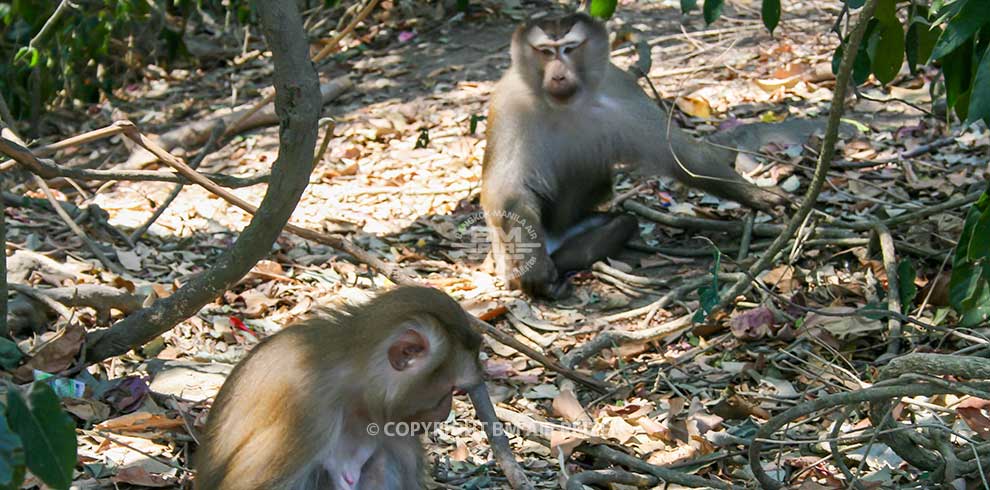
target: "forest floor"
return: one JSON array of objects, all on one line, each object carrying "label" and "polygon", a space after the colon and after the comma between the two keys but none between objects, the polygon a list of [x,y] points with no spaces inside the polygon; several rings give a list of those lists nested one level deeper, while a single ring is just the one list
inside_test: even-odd
[{"label": "forest floor", "polygon": [[[779,263],[759,279],[769,288],[753,290],[732,313],[597,352],[577,367],[619,387],[604,396],[578,384],[576,394],[562,387],[562,378],[520,353],[489,340],[484,351],[490,389],[503,418],[522,430],[510,439],[514,450],[538,488],[558,488],[568,475],[593,461],[580,453],[560,465],[580,441],[606,440],[654,464],[739,483],[752,481],[743,451],[728,437],[749,438],[764,420],[804,399],[864,386],[887,351],[886,322],[858,316],[838,316],[866,304],[886,304],[887,271],[870,232],[832,228],[830,222],[894,218],[980,190],[988,175],[989,132],[951,127],[928,113],[930,72],[912,75],[905,70],[888,88],[868,82],[850,102],[837,162],[806,231]],[[478,255],[462,245],[482,223],[478,200],[487,102],[495,81],[509,64],[508,40],[520,14],[537,10],[535,3],[493,11],[485,1],[470,16],[424,20],[372,17],[341,54],[317,65],[326,80],[350,74],[355,86],[323,108],[337,123],[334,136],[292,218],[296,225],[345,234],[375,255],[413,271],[526,343],[558,359],[604,331],[640,331],[693,313],[699,307],[695,286],[646,316],[643,309],[694,278],[710,278],[717,246],[721,273],[751,262],[778,232],[758,229],[751,251],[739,258],[739,234],[665,225],[640,217],[641,241],[618,258],[572,278],[576,294],[561,301],[539,301],[505,289]],[[233,363],[261,339],[317,307],[361,301],[391,282],[339,252],[285,233],[269,256],[232,290],[143,349],[103,364],[93,380],[84,373],[76,378],[102,388],[64,403],[80,422],[79,452],[87,470],[78,474],[78,488],[124,485],[178,487],[185,478],[195,437],[227,369],[210,363]],[[839,9],[819,2],[788,2],[773,38],[759,20],[759,2],[731,2],[716,25],[706,27],[698,10],[683,18],[674,1],[622,4],[609,27],[653,42],[650,80],[682,126],[703,137],[743,123],[792,121],[826,116],[832,95],[831,57],[838,41],[831,29]],[[36,252],[56,260],[51,268],[12,267],[8,280],[39,288],[92,283],[162,296],[212,264],[230,245],[251,217],[201,188],[189,186],[133,247],[91,223],[85,228],[109,250],[126,274],[108,273],[54,214],[36,207],[8,207],[8,241],[14,258]],[[109,124],[111,115],[124,114],[145,133],[158,133],[253,104],[271,81],[271,61],[264,54],[195,71],[148,69],[112,101],[88,111],[56,113],[61,138]],[[898,254],[917,270],[918,302],[906,309],[925,321],[946,322],[945,264],[962,227],[962,207],[907,221],[892,229]],[[428,440],[433,477],[447,488],[506,488],[466,397],[456,399],[456,420]],[[621,178],[615,193],[675,217],[742,222],[748,213],[737,205],[663,181]],[[62,200],[93,203],[109,213],[109,225],[128,233],[143,224],[173,187],[169,183],[126,182],[86,187],[84,195],[65,183],[58,187]],[[819,138],[806,143],[774,142],[761,148],[774,159],[755,156],[737,163],[759,183],[779,185],[799,202],[810,180]],[[277,157],[276,126],[246,132],[206,157],[199,170],[247,177],[268,170]],[[839,488],[845,481],[823,453],[783,445],[763,454],[773,476],[790,475],[805,488]],[[849,448],[846,454],[870,480],[904,482],[917,478],[888,447],[879,444]],[[117,139],[56,154],[63,165],[124,162],[131,151]],[[970,344],[942,333],[904,327],[910,350],[936,348],[950,351]],[[818,416],[788,430],[788,437],[825,438],[834,419]],[[947,406],[958,400],[933,399],[903,408],[901,419],[931,417],[931,405]],[[636,62],[636,51],[617,40],[614,62],[625,68]],[[953,143],[904,160],[899,156],[952,134]],[[82,307],[71,322],[97,328],[108,322]],[[260,203],[265,184],[233,190],[249,202]],[[42,370],[58,366],[78,351],[78,340],[58,358],[32,366]],[[24,351],[42,345],[52,333],[22,340]],[[851,432],[869,424],[851,415],[844,423]],[[787,216],[760,215],[756,223],[785,223]],[[23,183],[13,193],[28,194]]]}]

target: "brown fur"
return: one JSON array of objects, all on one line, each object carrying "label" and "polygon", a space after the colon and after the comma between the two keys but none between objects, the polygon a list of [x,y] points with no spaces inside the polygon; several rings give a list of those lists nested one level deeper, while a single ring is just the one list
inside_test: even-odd
[{"label": "brown fur", "polygon": [[[422,487],[422,449],[417,438],[368,437],[366,424],[420,420],[456,387],[472,386],[482,381],[477,359],[481,341],[461,307],[444,293],[430,288],[402,287],[379,296],[367,304],[335,313],[324,312],[265,339],[234,369],[215,400],[197,456],[197,490],[338,490],[336,468],[353,463],[360,472],[357,490],[404,490]],[[398,372],[389,365],[389,344],[409,329],[422,333],[429,341],[429,351],[415,369]]]},{"label": "brown fur", "polygon": [[[534,295],[554,297],[566,294],[565,272],[587,268],[595,261],[619,252],[637,228],[634,217],[596,211],[611,195],[614,173],[623,166],[639,173],[673,176],[688,185],[764,210],[783,203],[783,199],[746,181],[729,166],[735,152],[697,142],[676,127],[667,125],[667,114],[645,95],[635,79],[609,62],[607,35],[603,24],[582,13],[555,19],[544,19],[523,24],[514,32],[511,49],[512,65],[495,87],[487,121],[487,146],[483,164],[481,202],[492,232],[492,248],[498,271],[512,287]],[[567,46],[563,40],[569,36],[584,40]],[[512,237],[512,230],[521,228],[523,237]]]}]

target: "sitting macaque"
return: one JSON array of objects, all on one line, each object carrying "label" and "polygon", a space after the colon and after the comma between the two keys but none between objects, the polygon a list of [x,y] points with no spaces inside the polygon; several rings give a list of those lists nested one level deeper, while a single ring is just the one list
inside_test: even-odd
[{"label": "sitting macaque", "polygon": [[367,304],[335,313],[325,313],[289,327],[262,341],[232,372],[214,401],[197,456],[195,488],[199,490],[412,490],[424,488],[423,449],[417,436],[398,429],[386,436],[386,423],[440,422],[448,418],[454,390],[486,390],[478,358],[481,338],[469,325],[467,314],[455,301],[441,291],[423,287],[401,287],[381,295]]},{"label": "sitting macaque", "polygon": [[667,114],[644,93],[633,77],[610,63],[608,39],[604,24],[580,12],[560,18],[545,18],[528,22],[516,28],[511,41],[511,65],[495,88],[487,121],[487,146],[483,166],[481,201],[491,232],[492,250],[497,271],[511,287],[535,296],[560,297],[569,293],[564,273],[588,268],[593,262],[618,253],[637,229],[637,220],[631,215],[596,211],[611,196],[614,174],[621,164],[640,174],[672,176],[686,184],[764,211],[784,203],[783,197],[747,182],[730,167],[736,152],[699,142],[667,122]]}]

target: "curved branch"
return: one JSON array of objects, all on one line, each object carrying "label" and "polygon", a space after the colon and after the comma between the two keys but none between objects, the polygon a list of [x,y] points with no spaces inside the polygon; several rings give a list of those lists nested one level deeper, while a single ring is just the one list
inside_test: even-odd
[{"label": "curved branch", "polygon": [[[843,112],[846,93],[851,76],[852,68],[867,26],[878,4],[878,0],[868,0],[860,13],[855,26],[850,34],[848,43],[843,47],[844,53],[837,75],[826,128],[812,181],[798,209],[791,218],[784,229],[771,245],[749,269],[747,273],[749,277],[756,277],[770,266],[808,216],[816,202],[824,184],[834,156],[840,123]],[[745,293],[751,286],[751,282],[747,279],[735,282],[724,295],[714,311],[722,310],[730,306],[737,296]]]},{"label": "curved branch", "polygon": [[821,410],[845,405],[891,399],[896,397],[929,396],[955,392],[950,388],[935,385],[919,384],[911,384],[895,386],[873,387],[854,392],[846,392],[826,395],[814,400],[793,407],[775,416],[762,426],[755,435],[749,449],[749,462],[751,469],[762,488],[770,490],[780,490],[785,486],[767,474],[761,463],[760,453],[764,442],[775,442],[769,438],[773,433],[788,423]]},{"label": "curved branch", "polygon": [[[957,379],[982,380],[990,380],[990,360],[973,356],[967,356],[921,353],[913,353],[895,358],[881,370],[879,380],[888,380],[917,373],[932,376],[951,376]],[[918,447],[913,439],[914,433],[888,432],[881,435],[881,439],[906,461],[919,469],[931,471],[943,465],[943,458],[935,452]],[[874,402],[869,415],[878,429],[890,428],[894,422],[887,420],[880,420],[880,414],[888,412],[889,402]],[[972,472],[974,464],[967,464],[958,469],[964,473]],[[960,388],[966,383],[959,383]]]},{"label": "curved branch", "polygon": [[220,256],[212,268],[192,280],[171,296],[133,314],[106,330],[88,334],[86,361],[92,363],[127,352],[134,346],[152,339],[194,314],[203,306],[244,276],[260,258],[265,256],[287,222],[308,182],[317,135],[317,123],[321,106],[318,78],[309,56],[307,40],[302,28],[302,21],[294,2],[270,2],[257,0],[253,3],[265,32],[266,39],[272,50],[275,67],[276,108],[280,118],[279,156],[273,167],[270,184],[258,211],[229,251]]},{"label": "curved branch", "polygon": [[613,484],[633,485],[639,487],[654,487],[660,482],[656,477],[641,475],[613,469],[600,470],[586,471],[573,476],[567,480],[566,490],[583,490],[586,485],[607,486]]},{"label": "curved branch", "polygon": [[[63,177],[85,180],[104,181],[120,180],[125,181],[146,181],[169,182],[185,185],[192,184],[189,180],[182,176],[173,172],[161,171],[129,170],[108,170],[73,168],[61,166],[48,159],[38,158],[32,151],[9,139],[0,136],[0,152],[20,164],[39,177],[47,179]],[[266,172],[255,176],[244,178],[235,177],[218,174],[205,174],[213,181],[225,187],[245,187],[267,182],[270,178]],[[118,132],[124,132],[130,123],[125,121],[120,121],[114,125]]]}]

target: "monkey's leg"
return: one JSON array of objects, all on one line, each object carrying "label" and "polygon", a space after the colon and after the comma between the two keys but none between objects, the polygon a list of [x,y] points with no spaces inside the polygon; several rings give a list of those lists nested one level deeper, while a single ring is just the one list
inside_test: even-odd
[{"label": "monkey's leg", "polygon": [[567,272],[587,269],[594,263],[607,257],[618,255],[623,247],[638,229],[638,222],[634,216],[623,213],[595,213],[575,226],[567,233],[557,249],[552,252],[551,257],[558,271],[561,275]]}]

